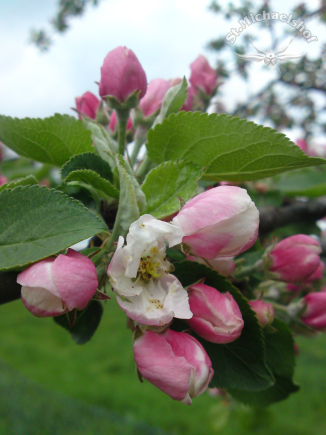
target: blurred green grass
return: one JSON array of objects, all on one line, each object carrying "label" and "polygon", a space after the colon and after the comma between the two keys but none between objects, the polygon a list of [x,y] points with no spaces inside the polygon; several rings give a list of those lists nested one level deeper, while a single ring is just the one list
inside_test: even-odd
[{"label": "blurred green grass", "polygon": [[[24,391],[24,377],[35,383],[40,395],[53,411],[52,415],[60,415],[63,406],[70,409],[76,420],[73,432],[65,430],[61,433],[71,433],[75,435],[100,434],[95,428],[92,416],[105,410],[125,416],[128,420],[117,420],[110,429],[103,432],[112,435],[119,434],[118,425],[124,427],[123,434],[135,433],[146,434],[145,430],[128,427],[128,422],[144,422],[153,427],[158,427],[172,434],[194,435],[203,434],[244,435],[254,434],[261,435],[326,435],[326,335],[321,335],[313,339],[299,337],[297,341],[301,351],[297,363],[295,380],[301,385],[301,390],[288,399],[265,410],[256,410],[237,404],[226,404],[218,398],[212,398],[206,393],[195,399],[190,407],[174,401],[147,382],[140,383],[135,373],[130,331],[126,329],[125,315],[119,308],[113,298],[105,304],[102,322],[93,339],[85,345],[77,346],[66,331],[54,323],[52,319],[37,319],[28,312],[19,301],[0,306],[0,325],[2,333],[0,339],[0,394],[4,401],[0,406],[2,411],[9,398],[5,391]],[[10,398],[11,409],[21,409],[32,394],[27,392],[24,398],[17,393]],[[32,434],[26,426],[22,431],[8,432],[0,418],[0,435]],[[82,414],[88,421],[88,429],[77,429]],[[49,420],[48,414],[40,412],[40,406],[34,406],[39,419]],[[41,432],[45,434],[62,434],[53,429]],[[33,397],[28,404],[28,412],[33,413]],[[12,368],[12,378],[8,378],[8,366]],[[21,422],[28,426],[28,418]],[[101,415],[101,421],[105,420],[105,414]]]}]

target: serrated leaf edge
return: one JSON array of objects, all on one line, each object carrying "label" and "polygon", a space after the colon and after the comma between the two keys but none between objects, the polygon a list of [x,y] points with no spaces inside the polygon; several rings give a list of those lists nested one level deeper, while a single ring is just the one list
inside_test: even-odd
[{"label": "serrated leaf edge", "polygon": [[[32,189],[36,190],[41,189],[49,191],[52,191],[59,196],[68,198],[71,202],[74,202],[93,215],[99,223],[103,225],[103,223],[98,217],[98,216],[86,207],[79,201],[60,191],[53,188],[50,189],[45,186],[34,185],[30,186],[31,185],[27,186],[15,186],[17,187],[11,189],[7,189],[1,192],[0,193],[0,194],[5,191],[5,192],[18,190],[23,190]],[[28,263],[22,264],[18,264],[14,266],[8,268],[4,268],[0,269],[0,272],[3,272],[12,270],[16,268],[19,268],[27,266],[28,266],[34,263],[30,262]],[[56,251],[46,256],[41,258],[34,262],[35,263],[41,260],[49,257],[56,254],[57,253],[61,251]],[[78,243],[81,241],[85,239],[83,238],[78,241],[74,243]],[[104,232],[108,231],[104,229],[100,231],[98,232]]]}]

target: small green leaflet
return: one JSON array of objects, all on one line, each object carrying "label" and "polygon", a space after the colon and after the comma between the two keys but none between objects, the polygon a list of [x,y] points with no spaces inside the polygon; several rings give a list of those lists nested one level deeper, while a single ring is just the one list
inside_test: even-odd
[{"label": "small green leaflet", "polygon": [[103,312],[103,308],[101,303],[93,299],[83,311],[77,311],[76,319],[73,327],[71,329],[68,318],[66,314],[60,316],[54,317],[54,321],[61,326],[67,330],[70,334],[75,343],[80,345],[88,342],[92,337],[96,331],[100,323]]},{"label": "small green leaflet", "polygon": [[38,182],[34,175],[30,175],[25,177],[14,181],[6,183],[1,186],[0,187],[0,192],[5,189],[13,188],[19,186],[31,185],[38,184]]},{"label": "small green leaflet", "polygon": [[178,196],[186,201],[196,194],[197,190],[197,181],[201,178],[203,170],[190,162],[182,161],[176,162],[171,161],[163,163],[149,172],[142,186],[142,189],[146,196],[147,206],[144,213],[150,214],[156,218],[160,219],[179,211],[179,201]]},{"label": "small green leaflet", "polygon": [[178,112],[181,108],[185,101],[187,97],[187,82],[185,76],[180,84],[177,85],[170,88],[166,93],[163,100],[159,114],[156,118],[154,122],[153,127],[164,120],[164,118],[168,118],[170,114]]},{"label": "small green leaflet", "polygon": [[73,181],[80,181],[90,185],[94,188],[101,191],[106,195],[111,197],[118,198],[119,196],[119,191],[112,183],[113,179],[113,175],[109,164],[96,154],[88,153],[84,153],[72,157],[63,167],[61,171],[61,176],[66,182]]}]

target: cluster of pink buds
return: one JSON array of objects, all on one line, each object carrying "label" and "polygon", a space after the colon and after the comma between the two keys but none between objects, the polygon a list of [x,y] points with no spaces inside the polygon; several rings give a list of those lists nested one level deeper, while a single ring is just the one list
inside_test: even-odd
[{"label": "cluster of pink buds", "polygon": [[[297,302],[293,302],[288,308],[289,312],[293,315],[292,311],[299,317],[302,323],[317,331],[326,331],[326,293],[323,291],[316,291],[316,287],[322,280],[325,266],[321,260],[320,255],[322,251],[320,244],[315,238],[302,234],[298,234],[285,239],[268,249],[264,255],[264,264],[269,278],[287,283],[286,288],[288,292],[290,302],[300,294],[307,294]],[[272,317],[272,311],[268,315],[266,310],[266,317]],[[255,309],[259,319],[259,314]]]},{"label": "cluster of pink buds", "polygon": [[[133,108],[137,106],[144,122],[150,117],[157,115],[161,107],[165,95],[168,90],[181,82],[180,78],[169,80],[158,78],[152,80],[148,85],[145,71],[133,51],[125,47],[120,46],[109,52],[105,58],[101,70],[101,78],[99,84],[99,96],[108,103],[110,107],[119,109],[125,107]],[[195,101],[199,101],[203,98],[208,98],[213,95],[217,87],[217,75],[215,70],[211,68],[206,58],[201,55],[190,65],[191,73],[186,101],[180,110],[190,111],[197,107]],[[98,98],[92,93],[88,91],[80,97],[76,97],[76,106],[79,118],[83,115],[104,124],[109,123],[108,128],[112,133],[116,133],[117,118],[116,111],[112,109],[110,120],[107,116],[101,117],[103,109]],[[131,116],[128,121],[127,130],[130,131],[133,125],[133,120]]]},{"label": "cluster of pink buds", "polygon": [[318,241],[312,237],[302,234],[289,237],[276,244],[269,253],[265,256],[265,264],[269,271],[269,276],[274,279],[290,283],[298,283],[306,281],[312,278],[313,274],[318,273],[317,270],[323,267],[319,255],[321,252],[321,247]]}]

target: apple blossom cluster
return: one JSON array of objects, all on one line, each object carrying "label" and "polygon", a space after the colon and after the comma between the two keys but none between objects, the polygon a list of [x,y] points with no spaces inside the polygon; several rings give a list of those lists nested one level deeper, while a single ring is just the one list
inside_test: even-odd
[{"label": "apple blossom cluster", "polygon": [[[119,305],[142,332],[135,340],[134,347],[135,359],[140,374],[174,399],[190,404],[192,398],[202,393],[207,387],[213,375],[213,371],[210,360],[203,347],[195,338],[184,332],[174,331],[168,328],[174,318],[185,319],[194,333],[210,342],[223,344],[232,342],[240,336],[244,325],[240,309],[230,293],[223,294],[216,289],[202,283],[190,286],[186,291],[174,275],[169,272],[173,270],[166,256],[166,246],[172,247],[181,243],[184,249],[202,259],[223,260],[224,256],[228,259],[249,248],[256,241],[259,221],[258,211],[246,191],[238,187],[222,186],[210,190],[197,196],[188,202],[169,224],[145,214],[131,225],[124,246],[124,239],[120,236],[116,250],[108,268],[108,274]],[[159,327],[155,332],[151,331],[152,326]],[[170,370],[170,366],[179,367],[173,371]],[[184,378],[188,387],[185,389]]]},{"label": "apple blossom cluster", "polygon": [[[242,347],[250,341],[245,335],[248,322],[257,330],[258,346],[263,336],[277,332],[277,317],[285,318],[289,329],[311,333],[326,331],[326,287],[322,287],[324,266],[320,258],[321,247],[317,239],[301,233],[277,242],[258,240],[259,212],[247,190],[232,182],[221,182],[209,185],[203,192],[191,198],[195,190],[185,198],[180,198],[181,209],[177,212],[176,206],[158,219],[138,208],[130,213],[128,201],[132,202],[150,167],[137,159],[140,148],[146,141],[148,131],[158,120],[159,113],[172,87],[184,83],[184,96],[181,110],[190,111],[198,109],[205,111],[218,86],[217,76],[204,57],[200,55],[190,66],[191,74],[185,98],[186,82],[178,78],[167,80],[158,77],[147,84],[146,73],[133,51],[124,47],[118,47],[106,55],[102,66],[99,87],[99,98],[89,91],[76,98],[77,113],[83,122],[102,127],[114,146],[104,155],[122,164],[125,178],[119,176],[118,165],[109,168],[98,153],[94,159],[101,160],[99,173],[90,169],[82,180],[86,184],[90,172],[96,182],[90,183],[93,190],[109,185],[103,196],[116,211],[114,225],[109,235],[97,234],[101,242],[84,255],[69,248],[66,253],[48,257],[31,265],[17,275],[17,281],[21,286],[21,298],[25,307],[36,317],[68,317],[71,329],[80,311],[86,312],[93,302],[108,299],[106,283],[115,294],[117,302],[128,318],[128,324],[133,333],[133,350],[139,377],[147,380],[175,400],[190,405],[193,398],[203,393],[209,386],[220,387],[214,376],[214,358],[207,355],[214,344],[219,349]],[[187,285],[176,272],[179,265],[185,264],[190,276],[192,267],[200,276]],[[127,141],[133,141],[133,153],[124,158]],[[260,258],[253,263],[246,254],[249,249]],[[104,179],[99,176],[110,169],[113,178]],[[124,197],[122,193],[125,179],[129,189]],[[128,223],[120,226],[121,213]],[[261,193],[266,187],[256,185],[256,190]],[[178,253],[182,260],[173,258],[171,252]],[[0,176],[0,185],[8,181],[5,177]],[[305,150],[306,144],[299,141],[298,146]],[[216,279],[212,285],[209,279],[210,275]],[[108,198],[113,192],[117,192],[114,198]],[[236,340],[241,344],[231,347]]]}]

